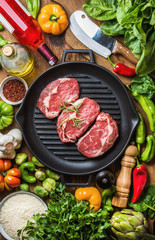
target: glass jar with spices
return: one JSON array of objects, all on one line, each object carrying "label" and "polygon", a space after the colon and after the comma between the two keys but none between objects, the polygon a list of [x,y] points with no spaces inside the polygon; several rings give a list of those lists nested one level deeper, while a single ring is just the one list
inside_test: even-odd
[{"label": "glass jar with spices", "polygon": [[3,68],[9,73],[16,76],[23,77],[27,75],[31,72],[34,67],[34,58],[31,52],[24,46],[18,43],[13,43],[5,45],[2,49],[1,62]]}]

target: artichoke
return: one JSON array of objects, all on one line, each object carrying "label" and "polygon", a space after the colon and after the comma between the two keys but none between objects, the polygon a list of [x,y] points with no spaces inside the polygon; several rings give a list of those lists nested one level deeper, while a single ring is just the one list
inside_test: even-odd
[{"label": "artichoke", "polygon": [[152,235],[147,233],[148,225],[146,219],[142,213],[134,211],[130,209],[123,209],[122,211],[118,211],[114,213],[110,221],[111,225],[111,229],[114,234],[118,239],[119,240],[129,240],[127,239],[134,240],[140,240],[145,239],[149,240],[153,239],[155,240],[155,236]]}]

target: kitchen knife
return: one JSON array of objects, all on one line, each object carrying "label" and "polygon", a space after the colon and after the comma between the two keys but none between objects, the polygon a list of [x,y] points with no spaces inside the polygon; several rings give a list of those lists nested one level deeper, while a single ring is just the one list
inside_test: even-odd
[{"label": "kitchen knife", "polygon": [[134,55],[126,46],[122,44],[118,41],[113,38],[108,36],[104,34],[100,28],[87,16],[85,12],[78,10],[73,13],[70,18],[70,28],[73,34],[86,46],[90,49],[102,56],[106,58],[112,54],[120,54],[124,56],[127,59],[134,64],[137,64],[138,60]]}]

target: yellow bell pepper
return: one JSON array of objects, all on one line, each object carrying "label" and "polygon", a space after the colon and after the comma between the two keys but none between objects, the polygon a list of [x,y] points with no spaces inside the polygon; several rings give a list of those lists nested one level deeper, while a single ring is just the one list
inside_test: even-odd
[{"label": "yellow bell pepper", "polygon": [[64,32],[68,25],[68,21],[67,16],[65,12],[60,5],[56,4],[51,4],[44,6],[41,10],[41,12],[38,18],[38,23],[39,21],[40,26],[44,32],[53,34],[54,35],[58,35]]},{"label": "yellow bell pepper", "polygon": [[94,211],[97,211],[101,206],[101,199],[102,201],[101,195],[97,188],[93,187],[86,187],[84,188],[78,188],[75,192],[75,196],[78,201],[88,200],[90,203],[90,208],[93,208]]}]

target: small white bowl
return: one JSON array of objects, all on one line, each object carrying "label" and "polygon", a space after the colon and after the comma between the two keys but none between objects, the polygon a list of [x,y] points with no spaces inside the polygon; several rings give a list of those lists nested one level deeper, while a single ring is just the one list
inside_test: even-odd
[{"label": "small white bowl", "polygon": [[10,101],[7,99],[6,98],[3,93],[3,88],[4,86],[8,81],[16,79],[22,82],[25,86],[26,89],[25,96],[28,89],[28,86],[25,80],[16,76],[10,76],[6,78],[1,82],[0,89],[0,96],[4,102],[5,102],[12,105],[16,105],[20,104],[23,100],[24,98],[17,102]]},{"label": "small white bowl", "polygon": [[[0,203],[0,211],[3,205],[7,200],[13,196],[20,194],[26,194],[34,196],[36,198],[41,202],[45,209],[46,210],[48,209],[46,204],[40,197],[35,194],[31,192],[23,191],[19,191],[12,193],[5,197]],[[4,230],[2,225],[0,222],[0,232],[4,238],[6,238],[8,240],[15,240],[9,236]]]}]

